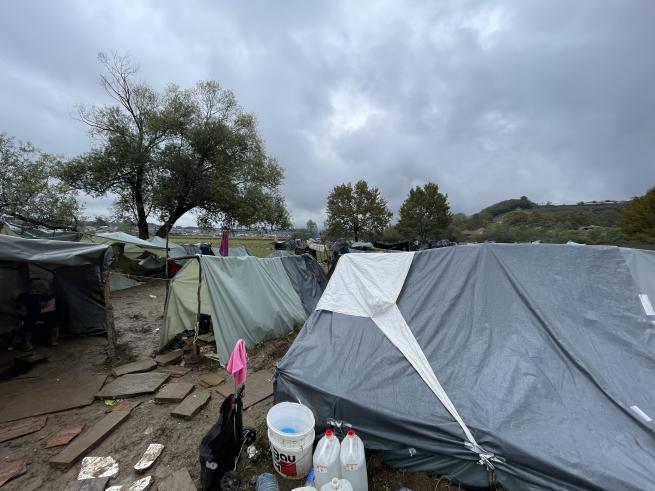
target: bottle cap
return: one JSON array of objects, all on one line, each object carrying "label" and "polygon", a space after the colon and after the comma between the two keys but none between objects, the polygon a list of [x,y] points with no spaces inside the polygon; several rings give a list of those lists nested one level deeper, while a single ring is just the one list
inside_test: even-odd
[{"label": "bottle cap", "polygon": [[347,437],[354,438],[355,434],[356,435],[354,430],[350,429],[347,433]]},{"label": "bottle cap", "polygon": [[333,478],[331,482],[331,487],[334,489],[339,489],[340,485],[339,480],[338,478]]},{"label": "bottle cap", "polygon": [[333,436],[333,432],[332,429],[327,429],[325,433],[325,437],[330,438],[334,437]]}]

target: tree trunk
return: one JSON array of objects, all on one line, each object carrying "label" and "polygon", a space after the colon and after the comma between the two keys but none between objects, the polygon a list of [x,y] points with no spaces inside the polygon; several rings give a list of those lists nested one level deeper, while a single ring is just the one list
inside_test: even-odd
[{"label": "tree trunk", "polygon": [[139,238],[145,240],[149,239],[149,233],[147,220],[147,216],[145,212],[145,208],[143,196],[143,182],[142,171],[138,173],[136,182],[134,188],[134,198],[137,214],[137,223]]},{"label": "tree trunk", "polygon": [[184,206],[178,205],[169,215],[165,223],[158,228],[155,235],[162,238],[165,238],[179,218],[183,216],[187,212],[193,209],[195,207],[190,205]]}]

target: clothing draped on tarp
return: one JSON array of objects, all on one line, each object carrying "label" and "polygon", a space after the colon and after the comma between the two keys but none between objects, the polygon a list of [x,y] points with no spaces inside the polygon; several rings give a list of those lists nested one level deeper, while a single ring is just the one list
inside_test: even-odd
[{"label": "clothing draped on tarp", "polygon": [[224,257],[228,256],[229,250],[229,230],[225,228],[223,228],[222,232],[221,243],[220,241],[219,254]]},{"label": "clothing draped on tarp", "polygon": [[[163,328],[161,332],[160,346],[164,347],[174,336],[185,330],[194,329],[198,310],[198,281],[200,281],[200,313],[211,316],[218,357],[225,364],[232,348],[238,339],[243,338],[249,348],[263,341],[289,333],[293,328],[302,324],[315,305],[325,284],[325,275],[318,265],[317,269],[307,265],[308,260],[303,256],[289,258],[263,259],[251,257],[200,256],[185,265],[171,281]],[[285,264],[282,259],[293,259],[293,264]],[[294,271],[292,279],[287,271]]]},{"label": "clothing draped on tarp", "polygon": [[[650,388],[655,377],[655,316],[649,314],[642,298],[644,287],[639,287],[622,251],[618,247],[594,246],[479,244],[414,252],[401,289],[393,278],[402,277],[400,269],[373,267],[367,254],[347,255],[336,265],[334,289],[329,286],[316,309],[278,366],[275,382],[275,401],[300,401],[313,410],[320,434],[328,417],[346,421],[357,428],[367,447],[378,452],[389,465],[443,475],[468,486],[488,487],[490,474],[506,490],[566,489],[571,490],[606,489],[639,490],[651,488],[655,478],[655,394]],[[384,291],[400,291],[395,301]]]}]

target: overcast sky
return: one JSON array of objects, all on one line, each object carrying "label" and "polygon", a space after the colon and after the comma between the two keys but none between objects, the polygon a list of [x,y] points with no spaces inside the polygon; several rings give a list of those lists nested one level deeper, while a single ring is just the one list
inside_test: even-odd
[{"label": "overcast sky", "polygon": [[[498,200],[525,195],[537,202],[577,202],[583,200],[623,199],[644,193],[655,181],[655,1],[568,0],[484,2],[462,1],[265,1],[255,2],[173,1],[5,0],[0,15],[0,131],[69,157],[89,149],[90,141],[84,127],[72,117],[75,103],[108,103],[98,83],[97,51],[110,50],[130,54],[140,65],[139,78],[159,88],[173,82],[186,87],[201,79],[215,79],[234,91],[244,108],[255,113],[269,151],[287,171],[283,191],[296,225],[301,227],[309,217],[323,224],[325,199],[333,185],[363,179],[380,188],[395,213],[411,186],[432,180],[448,195],[453,211],[472,213]],[[109,200],[87,203],[87,215],[107,214]],[[184,217],[183,224],[195,224],[193,217]]]}]

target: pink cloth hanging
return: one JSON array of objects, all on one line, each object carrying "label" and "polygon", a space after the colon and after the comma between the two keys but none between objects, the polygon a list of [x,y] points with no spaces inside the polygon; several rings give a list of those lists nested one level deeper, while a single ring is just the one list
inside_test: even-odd
[{"label": "pink cloth hanging", "polygon": [[243,384],[246,382],[247,374],[247,356],[245,343],[243,339],[239,339],[236,343],[230,357],[226,367],[227,371],[233,375],[237,384]]},{"label": "pink cloth hanging", "polygon": [[225,257],[228,256],[229,252],[229,229],[223,227],[221,241],[220,245],[219,250],[220,255]]}]

